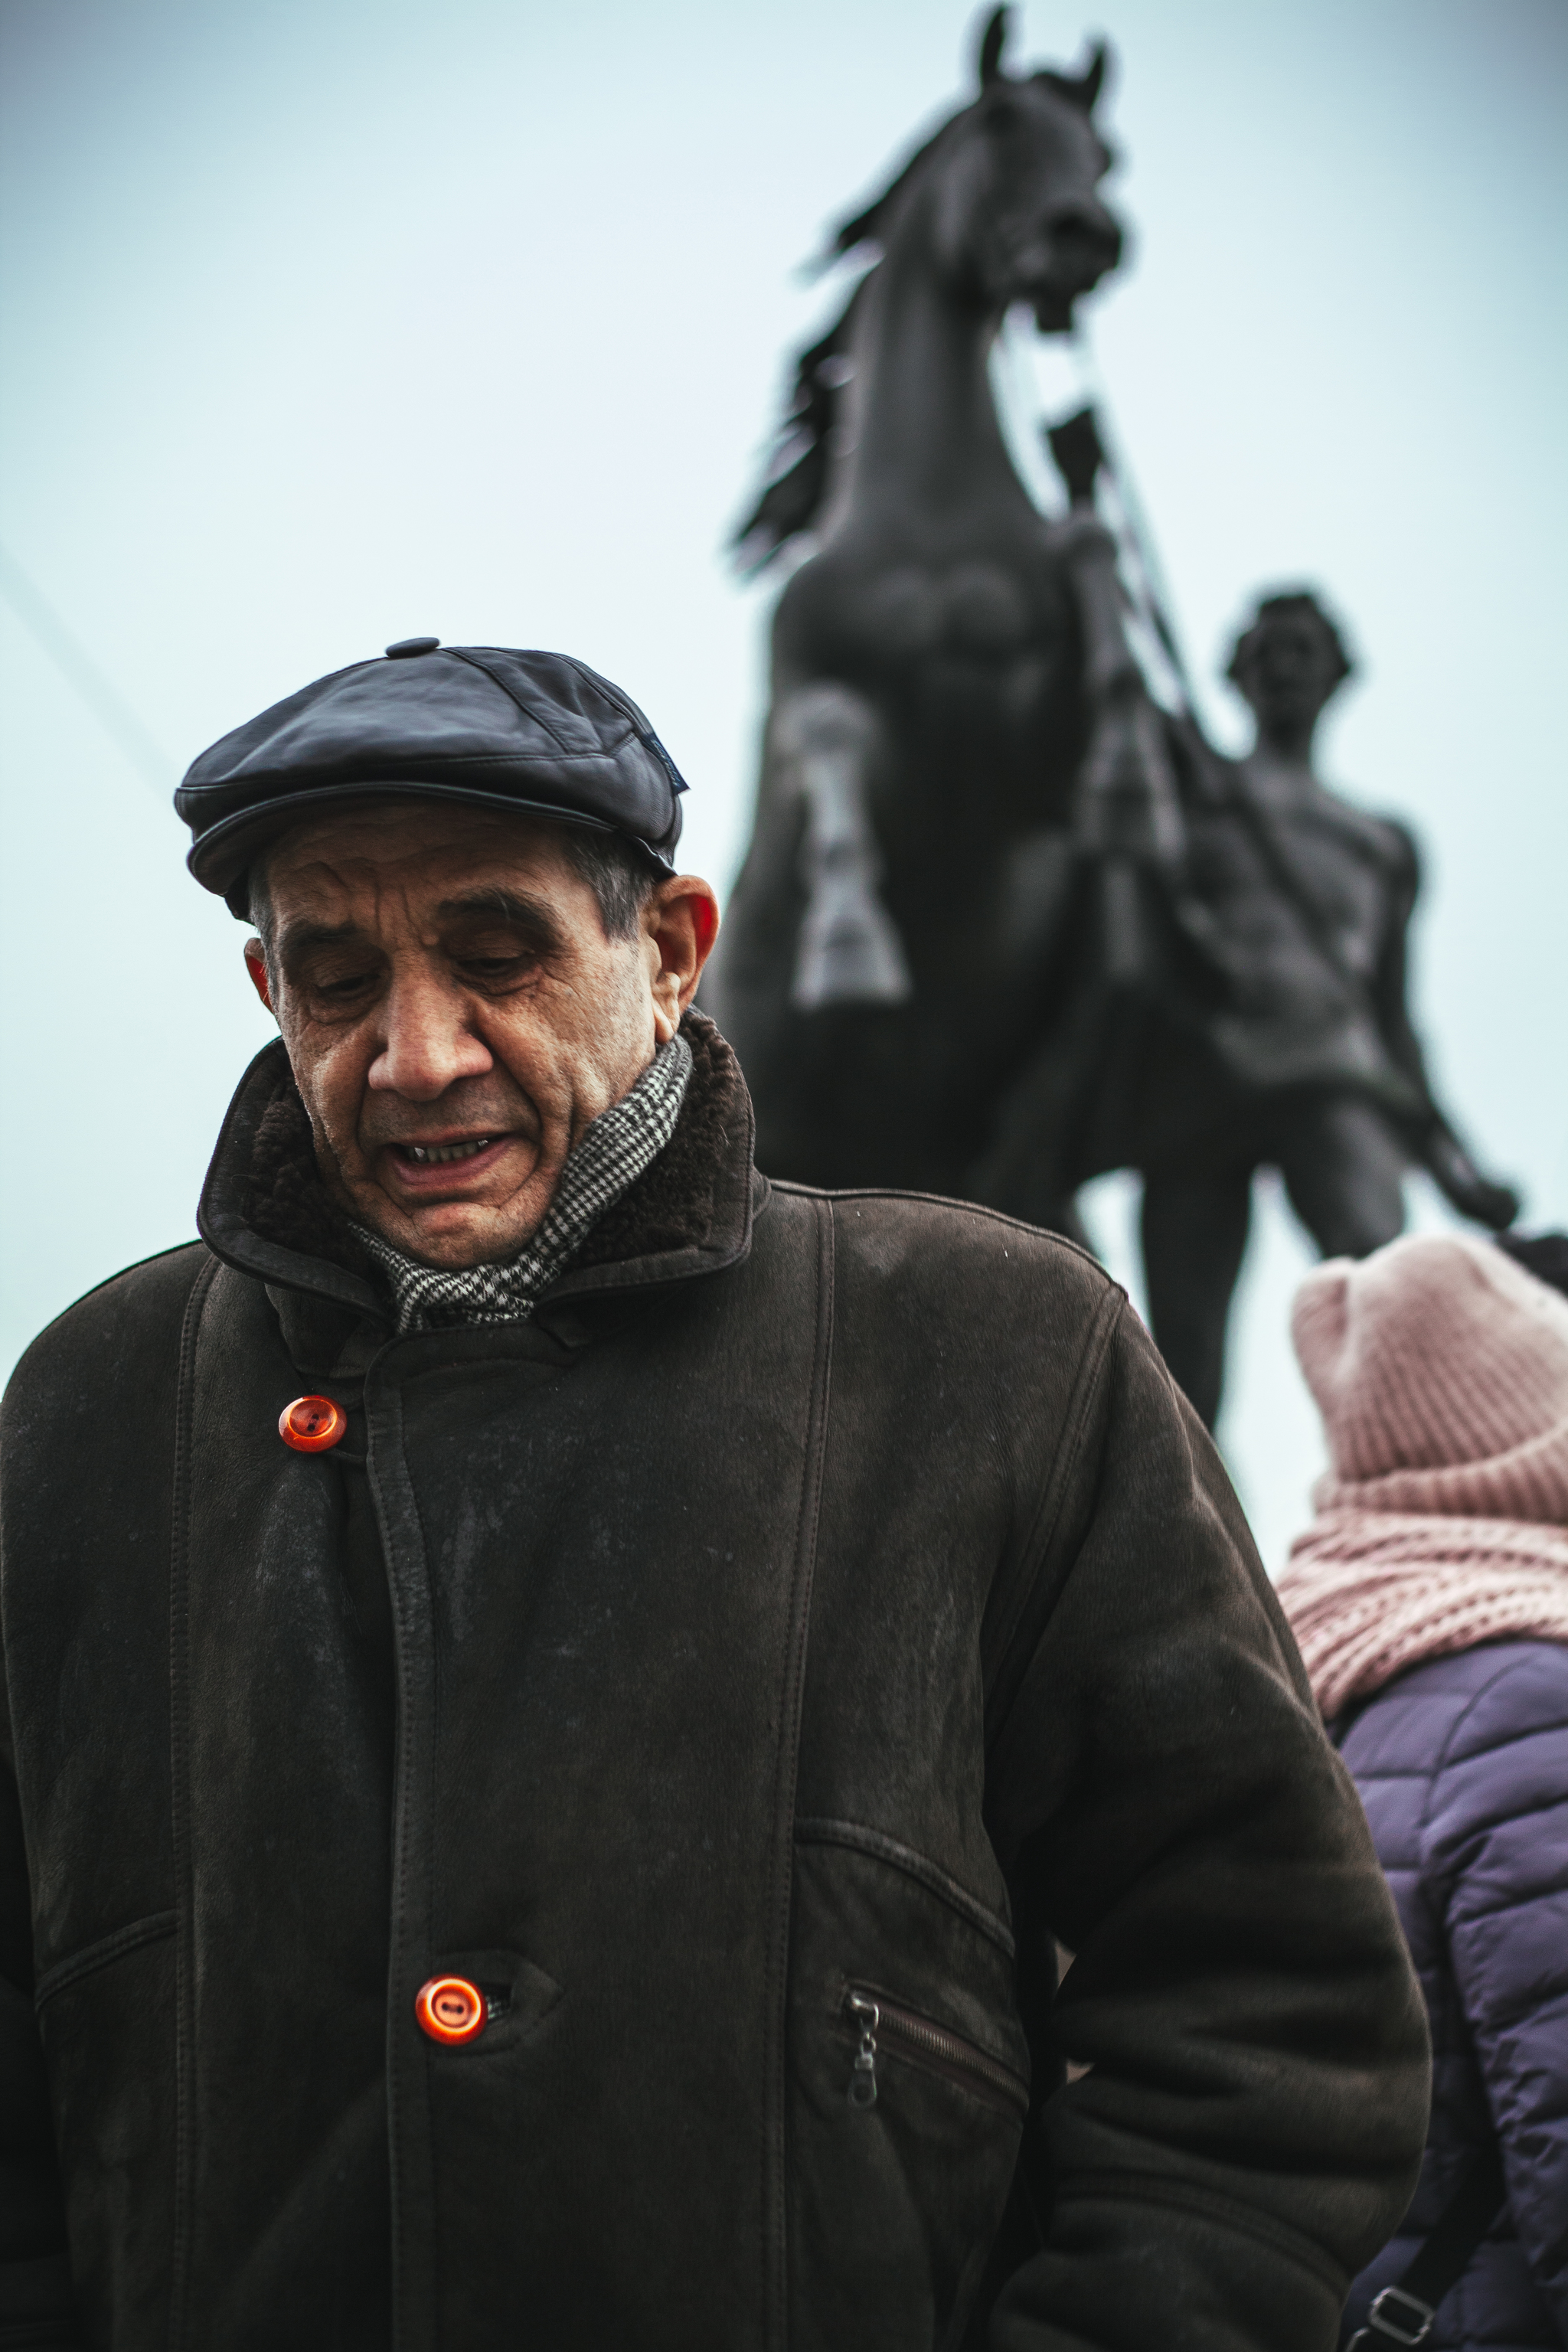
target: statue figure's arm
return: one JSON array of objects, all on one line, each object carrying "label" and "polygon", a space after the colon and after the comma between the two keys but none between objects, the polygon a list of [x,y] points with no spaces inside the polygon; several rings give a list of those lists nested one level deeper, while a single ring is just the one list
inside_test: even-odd
[{"label": "statue figure's arm", "polygon": [[1379,1029],[1390,1055],[1399,1071],[1410,1079],[1433,1120],[1439,1117],[1428,1077],[1422,1045],[1409,1016],[1407,998],[1407,932],[1419,887],[1418,858],[1414,838],[1403,825],[1390,824],[1388,828],[1398,843],[1397,856],[1388,874],[1388,896],[1382,944],[1373,982],[1373,1001]]},{"label": "statue figure's arm", "polygon": [[1151,698],[1129,637],[1115,543],[1107,529],[1087,511],[1071,514],[1054,530],[1078,604],[1084,645],[1083,688],[1090,716],[1090,736],[1079,788],[1078,820],[1085,847],[1106,854],[1173,861],[1182,853],[1183,831],[1178,797],[1165,743],[1163,717]]},{"label": "statue figure's arm", "polygon": [[1115,541],[1091,512],[1080,509],[1054,529],[1079,609],[1084,646],[1083,688],[1089,717],[1089,741],[1077,787],[1073,831],[1078,849],[1100,867],[1105,958],[1112,979],[1134,980],[1149,960],[1138,883],[1139,872],[1155,870],[1168,889],[1184,858],[1184,833],[1178,791],[1168,750],[1165,715],[1153,704],[1129,638]]},{"label": "statue figure's arm", "polygon": [[1391,825],[1400,852],[1390,878],[1390,900],[1382,951],[1373,982],[1374,1012],[1390,1058],[1412,1083],[1425,1107],[1412,1139],[1419,1160],[1460,1214],[1497,1230],[1512,1223],[1521,1203],[1512,1189],[1483,1175],[1436,1098],[1426,1066],[1424,1051],[1410,1017],[1407,998],[1407,930],[1419,887],[1419,862],[1414,838],[1403,825]]}]

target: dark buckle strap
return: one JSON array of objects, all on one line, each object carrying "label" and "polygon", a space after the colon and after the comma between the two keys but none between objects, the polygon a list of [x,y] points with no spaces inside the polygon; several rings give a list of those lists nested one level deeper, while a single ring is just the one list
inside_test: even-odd
[{"label": "dark buckle strap", "polygon": [[[1383,2352],[1390,2345],[1405,2347],[1405,2352],[1426,2342],[1438,2308],[1467,2269],[1505,2202],[1505,2183],[1500,2151],[1495,2142],[1471,2152],[1462,2164],[1456,2185],[1434,2225],[1397,2282],[1384,2288],[1373,2300],[1366,2323],[1347,2344],[1344,2352]],[[1405,2315],[1416,2322],[1413,2333]]]},{"label": "dark buckle strap", "polygon": [[[1357,2352],[1357,2347],[1365,2347],[1365,2352],[1378,2352],[1378,2346],[1390,2343],[1405,2348],[1405,2352],[1425,2343],[1435,2323],[1436,2308],[1398,2285],[1389,2285],[1380,2291],[1370,2306],[1367,2322],[1352,2339],[1345,2352]],[[1415,2321],[1414,2331],[1401,2323],[1408,2313]],[[1402,2305],[1404,2310],[1396,2315],[1390,2306]]]}]

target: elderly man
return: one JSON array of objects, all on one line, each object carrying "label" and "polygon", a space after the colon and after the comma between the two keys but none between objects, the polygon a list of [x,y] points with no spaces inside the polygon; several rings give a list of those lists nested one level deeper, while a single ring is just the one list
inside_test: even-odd
[{"label": "elderly man", "polygon": [[195,876],[255,926],[246,958],[282,1033],[245,1075],[219,1139],[193,1244],[125,1272],[62,1317],[23,1360],[5,1406],[5,1622],[7,1719],[0,2344],[478,2352],[510,2343],[667,2352],[899,2352],[987,2341],[1004,2352],[1329,2352],[1345,2285],[1402,2214],[1424,2140],[1426,2061],[1419,2001],[1367,1836],[1215,1454],[1116,1287],[1072,1246],[983,1211],[916,1198],[772,1187],[752,1166],[750,1104],[731,1054],[691,1003],[717,922],[709,886],[673,870],[681,782],[641,712],[605,679],[563,656],[412,641],[307,688],[205,753],[181,788]]}]

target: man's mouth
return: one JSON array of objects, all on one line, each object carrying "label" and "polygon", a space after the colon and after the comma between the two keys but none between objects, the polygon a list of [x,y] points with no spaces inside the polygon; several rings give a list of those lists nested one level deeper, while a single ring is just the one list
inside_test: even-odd
[{"label": "man's mouth", "polygon": [[497,1169],[507,1160],[509,1150],[521,1139],[515,1132],[503,1130],[477,1136],[424,1142],[411,1139],[393,1142],[386,1147],[386,1155],[395,1181],[405,1197],[421,1196],[440,1199],[456,1196],[490,1181]]},{"label": "man's mouth", "polygon": [[405,1158],[417,1165],[436,1165],[469,1160],[487,1150],[499,1139],[487,1136],[445,1145],[396,1144],[393,1148],[399,1157]]}]

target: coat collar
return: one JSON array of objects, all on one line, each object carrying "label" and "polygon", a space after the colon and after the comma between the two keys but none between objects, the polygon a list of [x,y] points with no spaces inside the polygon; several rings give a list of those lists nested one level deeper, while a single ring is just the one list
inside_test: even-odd
[{"label": "coat collar", "polygon": [[[622,1294],[736,1265],[750,1250],[753,1218],[767,1194],[752,1163],[754,1124],[750,1098],[734,1055],[712,1022],[693,1011],[682,1023],[695,1062],[679,1118],[669,1145],[600,1221],[541,1305]],[[247,1070],[226,1117],[197,1210],[201,1237],[222,1262],[272,1286],[316,1297],[384,1326],[390,1319],[388,1299],[351,1226],[329,1198],[316,1171],[308,1122],[280,1039],[263,1048]]]}]

